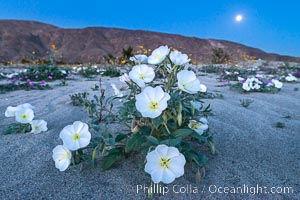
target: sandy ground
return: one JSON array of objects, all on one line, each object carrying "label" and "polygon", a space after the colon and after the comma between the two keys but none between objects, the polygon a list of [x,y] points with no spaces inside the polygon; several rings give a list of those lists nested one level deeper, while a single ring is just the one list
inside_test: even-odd
[{"label": "sandy ground", "polygon": [[[209,156],[209,166],[206,171],[206,175],[201,181],[200,185],[195,184],[194,173],[192,167],[186,166],[184,176],[177,179],[170,185],[158,185],[162,189],[169,192],[165,194],[154,194],[154,199],[265,199],[300,199],[300,91],[294,91],[295,86],[300,88],[300,84],[284,84],[282,91],[277,94],[268,94],[254,93],[243,95],[231,90],[227,87],[214,87],[220,84],[215,80],[215,76],[210,75],[199,79],[211,90],[220,90],[225,98],[206,100],[212,104],[214,116],[209,117],[210,129],[213,133],[218,155]],[[138,186],[149,186],[150,182],[143,169],[143,157],[138,155],[129,158],[107,171],[103,171],[99,168],[93,169],[90,163],[84,163],[81,171],[71,167],[64,172],[59,172],[55,167],[52,158],[52,149],[57,145],[62,143],[58,135],[62,128],[76,120],[87,121],[87,115],[82,107],[75,107],[69,104],[69,94],[86,91],[90,93],[90,89],[98,81],[86,81],[82,78],[76,77],[75,80],[70,80],[67,87],[55,86],[53,90],[37,91],[16,91],[0,95],[0,128],[1,132],[9,123],[15,122],[13,118],[5,118],[4,113],[7,106],[29,102],[36,107],[36,119],[45,119],[48,123],[49,131],[40,135],[24,134],[0,135],[0,156],[1,160],[0,171],[1,182],[0,187],[0,199],[123,199],[146,199],[147,195],[143,190],[136,191]],[[246,187],[243,192],[237,190],[238,194],[228,194],[224,193],[224,187]],[[255,101],[246,109],[241,106],[239,100],[243,98],[249,98]],[[121,85],[117,79],[104,78],[104,87],[110,88],[109,84],[113,81]],[[282,130],[275,127],[276,122],[284,122],[286,126]],[[283,187],[292,187],[293,193],[283,193]],[[260,194],[253,194],[254,190],[257,187],[267,187],[266,191],[258,188]],[[273,186],[280,194],[265,193],[270,191]],[[289,119],[283,118],[288,115]],[[215,190],[219,187],[219,192]]]}]

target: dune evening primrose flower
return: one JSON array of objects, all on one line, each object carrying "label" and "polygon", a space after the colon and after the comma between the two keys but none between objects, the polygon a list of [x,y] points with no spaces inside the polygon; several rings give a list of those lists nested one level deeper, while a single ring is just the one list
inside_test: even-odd
[{"label": "dune evening primrose flower", "polygon": [[146,158],[147,162],[145,166],[145,172],[151,175],[151,178],[154,183],[164,182],[162,183],[168,184],[172,182],[177,178],[183,175],[184,173],[184,166],[186,162],[185,157],[179,152],[177,148],[173,147],[169,147],[163,144],[164,145],[158,145],[154,150],[147,154]]},{"label": "dune evening primrose flower", "polygon": [[167,102],[170,98],[169,94],[164,92],[162,88],[160,86],[156,86],[155,88],[148,86],[143,90],[140,94],[136,95],[136,103],[135,103],[137,110],[141,113],[143,117],[147,117],[154,118],[158,117],[167,107]]},{"label": "dune evening primrose flower", "polygon": [[15,113],[18,109],[25,108],[29,108],[33,110],[34,110],[34,106],[32,106],[32,105],[28,103],[24,103],[24,104],[19,105],[15,107],[11,106],[7,107],[6,111],[5,112],[5,117],[15,117]]},{"label": "dune evening primrose flower", "polygon": [[248,77],[244,83],[243,82],[242,88],[247,91],[250,91],[251,90],[250,83],[251,81]]},{"label": "dune evening primrose flower", "polygon": [[68,148],[68,149],[72,151],[77,150],[81,148],[86,147],[90,142],[91,137],[91,133],[89,131],[88,125],[85,123],[80,122],[82,121],[76,121],[71,125],[69,125],[63,128],[63,130],[61,131],[59,136],[63,141],[64,146]]},{"label": "dune evening primrose flower", "polygon": [[34,116],[34,113],[32,109],[24,107],[18,108],[17,106],[17,109],[15,113],[16,121],[20,123],[25,124],[29,123],[33,120]]},{"label": "dune evening primrose flower", "polygon": [[5,112],[5,117],[14,117],[15,116],[15,112],[16,112],[18,108],[16,107],[11,106],[7,107],[7,108]]},{"label": "dune evening primrose flower", "polygon": [[115,84],[111,84],[111,86],[114,92],[114,96],[119,97],[123,97],[123,93],[118,89],[117,88]]},{"label": "dune evening primrose flower", "polygon": [[149,83],[150,82],[154,79],[155,75],[155,73],[152,67],[150,67],[144,64],[140,64],[142,65],[137,65],[133,67],[131,71],[129,72],[129,76],[132,81],[136,83],[139,87],[145,87],[145,83]]},{"label": "dune evening primrose flower", "polygon": [[31,133],[38,134],[42,132],[44,132],[48,130],[47,126],[47,122],[43,120],[34,120],[30,122],[31,128],[32,128]]},{"label": "dune evening primrose flower", "polygon": [[134,55],[134,56],[129,58],[129,60],[130,60],[137,64],[147,63],[148,57],[147,56],[142,54],[137,54],[139,55]]},{"label": "dune evening primrose flower", "polygon": [[195,131],[200,135],[201,135],[205,132],[204,131],[208,129],[207,120],[205,118],[201,118],[200,121],[192,120],[189,121],[188,127]]},{"label": "dune evening primrose flower", "polygon": [[149,64],[153,64],[154,65],[159,64],[165,59],[168,54],[169,54],[170,50],[168,47],[169,46],[160,46],[159,48],[155,49],[152,53],[148,58],[148,62]]},{"label": "dune evening primrose flower", "polygon": [[176,65],[184,65],[190,61],[190,58],[189,60],[187,54],[182,54],[181,52],[177,51],[172,51],[170,54],[170,59],[172,62],[173,63]]},{"label": "dune evening primrose flower", "polygon": [[297,81],[297,78],[291,74],[289,74],[289,75],[285,77],[285,80],[289,82]]},{"label": "dune evening primrose flower", "polygon": [[127,83],[125,82],[129,83],[131,82],[131,81],[127,73],[125,73],[119,77],[119,80],[123,83]]},{"label": "dune evening primrose flower", "polygon": [[71,153],[66,147],[62,145],[59,145],[55,147],[52,152],[54,152],[53,153],[52,157],[55,162],[55,167],[59,169],[61,171],[65,171],[67,169],[71,162],[71,157],[72,157]]},{"label": "dune evening primrose flower", "polygon": [[275,79],[273,79],[271,80],[275,87],[279,89],[281,89],[283,85],[282,82],[279,81]]},{"label": "dune evening primrose flower", "polygon": [[200,85],[200,81],[197,78],[194,72],[192,71],[184,70],[180,70],[177,75],[178,85],[179,89],[186,92],[190,94],[195,94],[201,90],[204,91],[205,89],[204,87]]}]

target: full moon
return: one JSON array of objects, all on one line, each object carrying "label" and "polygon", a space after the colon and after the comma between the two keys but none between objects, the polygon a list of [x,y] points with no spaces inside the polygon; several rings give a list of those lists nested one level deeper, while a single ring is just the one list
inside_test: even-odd
[{"label": "full moon", "polygon": [[237,22],[241,22],[243,20],[243,16],[239,14],[240,15],[236,15],[235,19]]}]

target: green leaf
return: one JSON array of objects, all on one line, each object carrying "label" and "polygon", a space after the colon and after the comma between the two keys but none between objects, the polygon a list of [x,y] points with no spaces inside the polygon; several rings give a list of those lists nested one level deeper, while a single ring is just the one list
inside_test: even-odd
[{"label": "green leaf", "polygon": [[125,134],[118,134],[115,139],[115,142],[119,142],[126,138],[128,136]]},{"label": "green leaf", "polygon": [[122,148],[117,148],[119,149],[113,149],[110,151],[109,151],[108,155],[106,155],[103,159],[103,161],[101,167],[105,170],[106,170],[112,166],[122,154]]},{"label": "green leaf", "polygon": [[194,161],[199,167],[206,167],[208,163],[208,158],[204,155],[198,152],[194,151],[190,151],[188,152],[184,152],[185,157],[190,161]]},{"label": "green leaf", "polygon": [[194,132],[192,129],[177,129],[174,133],[173,131],[173,136],[177,138],[179,137],[184,138],[188,136]]},{"label": "green leaf", "polygon": [[164,140],[159,143],[161,144],[165,144],[169,146],[175,146],[181,142],[182,140],[182,138],[178,137],[180,138],[170,139]]},{"label": "green leaf", "polygon": [[159,143],[158,139],[152,136],[147,136],[147,139],[152,143],[155,145],[158,145]]},{"label": "green leaf", "polygon": [[136,150],[141,147],[141,146],[145,141],[145,136],[144,136],[139,133],[135,133],[137,134],[133,134],[129,139],[126,144],[125,151],[126,153]]}]

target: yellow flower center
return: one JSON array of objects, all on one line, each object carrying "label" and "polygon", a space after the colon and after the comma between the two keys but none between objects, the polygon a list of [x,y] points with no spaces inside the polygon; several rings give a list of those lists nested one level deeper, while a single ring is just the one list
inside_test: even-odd
[{"label": "yellow flower center", "polygon": [[144,74],[140,74],[140,77],[138,77],[142,80],[144,80],[145,79],[145,75]]},{"label": "yellow flower center", "polygon": [[73,135],[73,140],[76,141],[80,139],[80,134],[76,133]]},{"label": "yellow flower center", "polygon": [[40,127],[37,125],[35,125],[34,128],[36,130],[40,130]]},{"label": "yellow flower center", "polygon": [[166,158],[167,157],[162,157],[160,161],[160,166],[165,169],[165,168],[169,168],[170,163],[170,159]]},{"label": "yellow flower center", "polygon": [[197,129],[202,125],[200,123],[196,122],[191,122],[191,128],[193,129]]},{"label": "yellow flower center", "polygon": [[26,114],[22,114],[21,117],[23,119],[27,119],[27,115]]},{"label": "yellow flower center", "polygon": [[149,106],[150,109],[154,111],[159,107],[159,106],[158,102],[154,101],[151,101],[150,105]]}]

